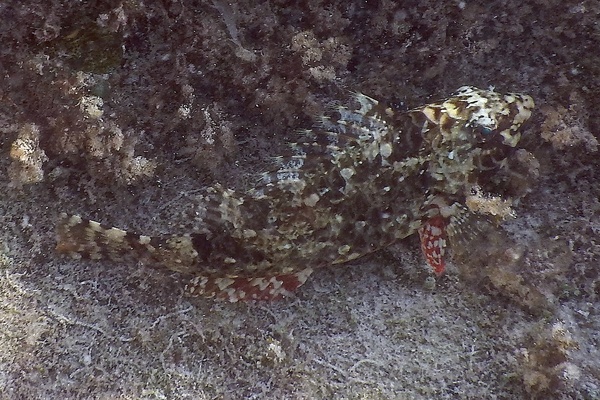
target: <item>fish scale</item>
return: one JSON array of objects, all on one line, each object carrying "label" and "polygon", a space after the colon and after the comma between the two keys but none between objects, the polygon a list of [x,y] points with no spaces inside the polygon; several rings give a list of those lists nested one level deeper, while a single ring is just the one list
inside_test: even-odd
[{"label": "fish scale", "polygon": [[62,214],[58,226],[57,251],[77,257],[120,261],[131,258],[162,268],[179,272],[191,279],[185,289],[194,296],[213,297],[230,301],[271,299],[288,295],[305,282],[314,269],[347,262],[386,247],[415,233],[419,233],[425,259],[436,274],[444,273],[446,247],[461,242],[456,236],[469,230],[464,224],[474,212],[465,205],[465,198],[476,188],[493,189],[495,184],[508,177],[506,159],[512,155],[520,139],[522,126],[530,116],[535,103],[528,95],[506,94],[464,86],[446,99],[406,111],[397,111],[381,102],[359,93],[354,94],[351,106],[333,109],[319,120],[318,126],[300,134],[302,140],[289,146],[291,154],[275,158],[275,169],[261,175],[253,189],[241,192],[217,185],[206,189],[203,203],[197,210],[196,230],[184,235],[146,236],[103,225],[76,215]]}]

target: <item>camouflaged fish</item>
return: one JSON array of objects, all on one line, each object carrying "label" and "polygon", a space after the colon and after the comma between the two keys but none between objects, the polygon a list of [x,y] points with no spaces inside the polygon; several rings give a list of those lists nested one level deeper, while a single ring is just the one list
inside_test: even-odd
[{"label": "camouflaged fish", "polygon": [[57,251],[78,257],[119,260],[127,256],[190,276],[187,291],[192,294],[229,300],[270,299],[287,295],[306,281],[313,269],[347,262],[378,250],[418,232],[425,259],[437,275],[444,271],[446,248],[455,243],[473,212],[464,205],[466,196],[476,187],[491,191],[509,177],[505,172],[507,160],[520,140],[522,124],[530,117],[534,103],[531,97],[520,94],[503,94],[471,87],[462,87],[448,99],[403,112],[397,111],[363,94],[354,94],[352,107],[339,106],[321,119],[317,127],[302,133],[303,140],[291,145],[290,155],[278,158],[274,172],[263,174],[253,190],[238,192],[217,185],[206,189],[203,205],[196,210],[198,230],[189,234],[152,237],[127,232],[76,216],[63,215],[59,224]]}]

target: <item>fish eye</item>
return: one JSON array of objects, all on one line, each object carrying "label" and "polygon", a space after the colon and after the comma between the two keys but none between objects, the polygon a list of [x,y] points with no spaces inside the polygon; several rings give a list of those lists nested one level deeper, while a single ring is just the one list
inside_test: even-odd
[{"label": "fish eye", "polygon": [[490,128],[488,127],[484,127],[480,126],[475,129],[481,134],[484,135],[489,135],[494,131]]},{"label": "fish eye", "polygon": [[482,137],[482,139],[489,139],[492,135],[494,131],[492,128],[476,124],[472,124],[470,127],[473,133],[477,135]]}]

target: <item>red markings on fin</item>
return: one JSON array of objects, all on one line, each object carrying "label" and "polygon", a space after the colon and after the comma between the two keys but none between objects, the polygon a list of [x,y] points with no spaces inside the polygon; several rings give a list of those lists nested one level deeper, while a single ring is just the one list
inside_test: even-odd
[{"label": "red markings on fin", "polygon": [[198,276],[192,279],[185,289],[193,296],[213,297],[217,299],[224,300],[231,302],[254,300],[272,300],[281,298],[289,295],[300,286],[305,283],[308,277],[312,272],[312,268],[308,268],[295,273],[269,276],[259,277],[226,277]]},{"label": "red markings on fin", "polygon": [[439,276],[444,272],[445,266],[444,256],[447,244],[446,227],[446,222],[444,218],[440,216],[435,216],[425,222],[419,229],[419,233],[421,244],[421,248],[428,264],[434,270],[435,274]]}]

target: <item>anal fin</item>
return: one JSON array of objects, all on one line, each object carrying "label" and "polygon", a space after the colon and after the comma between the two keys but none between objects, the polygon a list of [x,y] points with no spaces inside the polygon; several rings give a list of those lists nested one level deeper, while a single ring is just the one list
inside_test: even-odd
[{"label": "anal fin", "polygon": [[266,300],[273,300],[288,296],[300,286],[305,283],[312,271],[311,267],[294,273],[257,277],[233,276],[235,277],[209,276],[198,276],[193,278],[187,286],[185,290],[193,296],[199,296],[219,299],[231,302],[243,301]]}]

